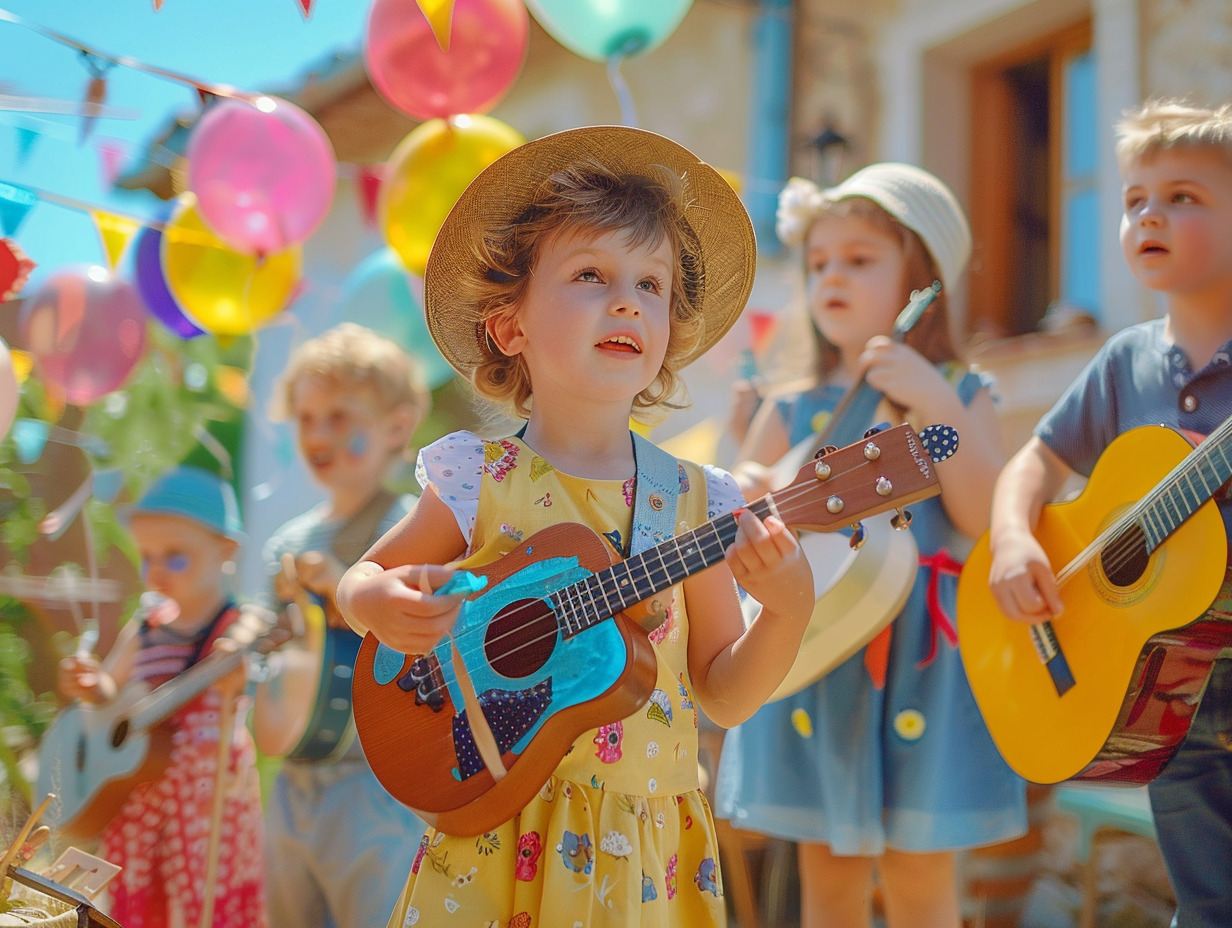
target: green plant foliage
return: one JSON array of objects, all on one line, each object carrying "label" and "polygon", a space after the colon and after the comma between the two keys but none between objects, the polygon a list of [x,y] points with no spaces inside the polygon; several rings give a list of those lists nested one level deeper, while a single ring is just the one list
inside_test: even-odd
[{"label": "green plant foliage", "polygon": [[[223,341],[209,336],[183,341],[151,323],[146,354],[125,386],[85,410],[65,409],[50,399],[35,372],[23,385],[17,417],[41,420],[74,434],[73,442],[82,448],[95,472],[119,470],[123,487],[115,501],[90,499],[82,509],[99,562],[104,564],[117,548],[136,565],[138,558],[133,542],[117,514],[117,507],[138,496],[155,477],[185,459],[238,479],[240,438],[254,344],[251,336]],[[0,809],[13,800],[29,803],[31,786],[23,774],[22,756],[33,750],[57,709],[53,695],[32,693],[27,672],[32,650],[26,636],[47,633],[18,600],[0,597],[0,778]],[[11,434],[0,443],[0,559],[25,566],[27,549],[39,538],[38,524],[48,511],[44,500],[31,495],[30,475],[39,465],[22,463]],[[55,569],[87,573],[80,565],[65,564]]]},{"label": "green plant foliage", "polygon": [[26,671],[31,655],[30,645],[18,633],[19,629],[31,621],[31,615],[22,603],[6,597],[0,597],[0,781],[0,796],[10,796],[15,793],[28,804],[30,797],[30,785],[20,767],[19,758],[36,744],[50,723],[56,711],[56,704],[51,694],[35,694],[28,685]]}]

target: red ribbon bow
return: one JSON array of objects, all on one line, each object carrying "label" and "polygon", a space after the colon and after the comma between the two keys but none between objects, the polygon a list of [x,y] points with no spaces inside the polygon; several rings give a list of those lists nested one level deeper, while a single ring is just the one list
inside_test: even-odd
[{"label": "red ribbon bow", "polygon": [[[918,565],[930,571],[926,593],[926,602],[930,623],[930,651],[916,666],[921,669],[929,665],[936,657],[938,632],[942,633],[951,649],[957,646],[958,638],[956,629],[952,621],[941,606],[939,591],[939,579],[940,575],[958,576],[963,566],[944,548],[929,556],[920,555]],[[885,689],[893,624],[887,626],[865,647],[864,664],[876,689]]]},{"label": "red ribbon bow", "polygon": [[939,591],[939,579],[940,575],[958,576],[963,566],[947,550],[942,548],[930,556],[921,555],[919,559],[919,567],[931,569],[925,598],[930,620],[930,649],[926,657],[917,664],[917,669],[921,669],[929,665],[936,657],[938,631],[944,636],[950,648],[957,648],[958,636],[953,622],[941,606]]}]

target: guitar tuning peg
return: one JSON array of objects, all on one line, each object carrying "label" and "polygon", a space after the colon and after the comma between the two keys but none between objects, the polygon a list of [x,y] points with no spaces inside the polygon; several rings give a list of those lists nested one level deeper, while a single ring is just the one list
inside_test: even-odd
[{"label": "guitar tuning peg", "polygon": [[904,508],[898,508],[895,515],[891,519],[891,526],[896,531],[904,531],[909,527],[912,521],[913,517],[910,511]]},{"label": "guitar tuning peg", "polygon": [[834,453],[838,450],[837,446],[831,445],[825,445],[814,454],[814,459],[819,460],[830,454]]},{"label": "guitar tuning peg", "polygon": [[851,525],[852,534],[849,540],[849,547],[853,550],[859,550],[863,545],[866,539],[866,531],[863,523],[858,522]]},{"label": "guitar tuning peg", "polygon": [[866,430],[863,435],[864,438],[869,438],[889,428],[891,423],[887,422],[882,422]]}]

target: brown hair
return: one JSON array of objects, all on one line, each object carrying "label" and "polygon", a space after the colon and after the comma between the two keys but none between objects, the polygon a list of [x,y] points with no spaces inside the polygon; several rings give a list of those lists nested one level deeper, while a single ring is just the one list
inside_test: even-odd
[{"label": "brown hair", "polygon": [[1119,162],[1142,159],[1165,149],[1209,147],[1221,149],[1232,159],[1232,105],[1226,104],[1216,109],[1200,106],[1187,100],[1158,98],[1149,100],[1138,107],[1124,112],[1116,127],[1117,140],[1115,150]]},{"label": "brown hair", "polygon": [[307,340],[296,348],[279,378],[271,405],[271,417],[280,421],[293,413],[295,388],[302,378],[317,377],[348,388],[370,387],[383,412],[406,405],[412,408],[418,419],[426,414],[430,405],[430,397],[420,363],[390,339],[353,322],[345,322],[315,337]]},{"label": "brown hair", "polygon": [[[870,223],[876,230],[899,242],[904,258],[904,307],[907,294],[930,287],[940,276],[934,260],[918,235],[895,219],[872,200],[858,196],[823,203],[813,222],[826,218],[858,218]],[[959,355],[951,336],[946,292],[943,288],[903,341],[934,364],[958,359]],[[829,342],[810,318],[810,325],[814,338],[814,372],[822,380],[838,364],[838,349]]]},{"label": "brown hair", "polygon": [[670,399],[680,384],[676,373],[702,336],[703,324],[701,309],[704,284],[700,241],[685,216],[685,183],[668,169],[656,165],[656,176],[616,174],[597,161],[587,160],[550,174],[530,203],[514,220],[489,230],[473,244],[477,265],[488,270],[484,275],[458,281],[458,298],[478,307],[484,358],[471,375],[476,392],[526,418],[534,391],[522,355],[506,356],[486,334],[493,321],[517,314],[540,249],[555,236],[579,230],[596,235],[615,230],[626,230],[630,247],[657,247],[666,237],[677,256],[670,297],[671,327],[668,347],[661,369],[653,382],[635,398],[634,407],[644,409],[660,405],[679,409]]}]

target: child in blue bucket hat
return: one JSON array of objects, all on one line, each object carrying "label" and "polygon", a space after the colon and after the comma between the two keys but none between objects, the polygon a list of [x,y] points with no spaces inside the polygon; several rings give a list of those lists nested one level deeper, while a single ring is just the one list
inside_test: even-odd
[{"label": "child in blue bucket hat", "polygon": [[156,480],[132,508],[129,515],[145,513],[179,516],[190,520],[224,538],[241,544],[245,538],[236,494],[231,485],[220,477],[202,468],[191,466],[179,466]]},{"label": "child in blue bucket hat", "polygon": [[[59,688],[66,697],[98,704],[133,700],[176,679],[187,696],[200,684],[200,692],[150,727],[170,729],[171,757],[165,769],[137,785],[116,804],[101,834],[101,855],[124,868],[112,884],[112,917],[129,928],[201,923],[203,908],[211,906],[213,928],[245,928],[265,926],[263,832],[255,749],[247,724],[246,672],[244,662],[211,686],[203,674],[181,677],[193,666],[264,632],[269,626],[252,608],[239,609],[226,591],[227,577],[244,534],[235,492],[223,478],[198,467],[179,466],[158,478],[128,512],[128,523],[139,552],[146,595],[103,662],[91,655],[66,657],[59,667]],[[204,777],[213,780],[210,790],[198,787]]]}]

